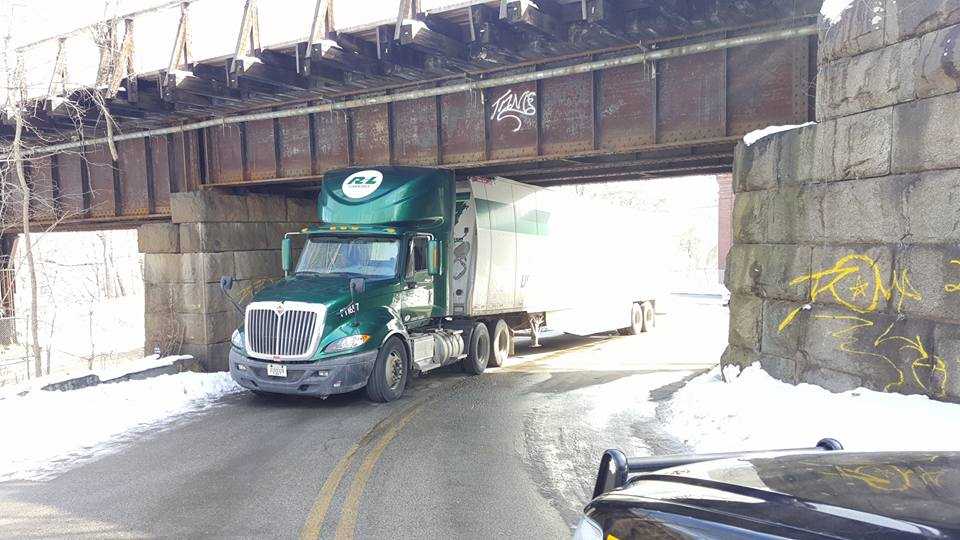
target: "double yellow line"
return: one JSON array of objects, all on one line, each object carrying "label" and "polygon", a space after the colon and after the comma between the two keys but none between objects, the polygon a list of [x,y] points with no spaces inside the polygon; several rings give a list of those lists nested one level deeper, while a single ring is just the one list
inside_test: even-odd
[{"label": "double yellow line", "polygon": [[[336,540],[350,540],[354,537],[359,515],[359,509],[365,486],[383,452],[400,431],[419,413],[426,403],[438,397],[442,391],[454,391],[470,379],[465,378],[452,385],[443,385],[424,395],[418,397],[406,407],[391,414],[379,422],[372,428],[342,456],[324,482],[300,532],[300,539],[305,540],[314,540],[320,538],[326,518],[340,485],[351,469],[356,458],[369,446],[369,451],[360,464],[347,491],[340,513],[335,534]],[[595,347],[607,341],[603,340],[548,353],[539,358],[501,369],[504,371],[524,371],[523,365],[537,364],[567,353]]]},{"label": "double yellow line", "polygon": [[359,508],[365,486],[384,450],[409,421],[422,409],[426,402],[436,397],[438,391],[417,398],[411,404],[381,420],[344,454],[335,466],[323,484],[316,500],[300,532],[300,538],[313,540],[320,537],[325,520],[338,488],[351,467],[355,459],[367,446],[372,447],[361,463],[350,485],[342,506],[335,536],[336,540],[348,540],[354,537],[359,514]]}]

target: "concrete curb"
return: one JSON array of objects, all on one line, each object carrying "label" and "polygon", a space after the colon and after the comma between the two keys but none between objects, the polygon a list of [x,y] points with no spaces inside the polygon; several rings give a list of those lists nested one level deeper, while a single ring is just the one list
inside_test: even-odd
[{"label": "concrete curb", "polygon": [[[96,373],[68,379],[45,385],[39,389],[43,391],[69,391],[104,384],[118,383],[133,380],[143,380],[163,375],[167,375],[190,371],[197,372],[201,371],[199,362],[195,357],[175,359],[170,364],[127,373],[107,379],[102,379]],[[23,395],[25,392],[17,395]]]}]

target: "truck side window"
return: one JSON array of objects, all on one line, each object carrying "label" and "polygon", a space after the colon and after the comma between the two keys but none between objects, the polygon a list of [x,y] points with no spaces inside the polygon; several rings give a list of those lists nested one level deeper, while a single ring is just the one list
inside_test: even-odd
[{"label": "truck side window", "polygon": [[408,265],[407,275],[412,276],[420,272],[427,271],[427,247],[428,239],[423,236],[417,236],[411,239],[411,256]]}]

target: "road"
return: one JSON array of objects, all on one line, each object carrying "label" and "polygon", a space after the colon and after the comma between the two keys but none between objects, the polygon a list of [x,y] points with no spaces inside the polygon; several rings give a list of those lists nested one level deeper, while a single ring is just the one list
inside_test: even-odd
[{"label": "road", "polygon": [[619,447],[634,455],[684,451],[684,445],[663,434],[656,410],[678,381],[717,362],[726,336],[726,311],[717,305],[700,305],[690,298],[659,320],[655,332],[638,336],[550,337],[536,350],[523,341],[508,365],[471,378],[450,367],[414,380],[403,398],[390,404],[373,404],[359,393],[318,400],[295,398],[261,399],[246,392],[226,397],[210,409],[189,415],[127,444],[119,451],[68,470],[47,482],[0,482],[0,538],[72,537],[409,538],[522,536],[540,538],[567,538],[590,491],[599,455],[606,447]]}]

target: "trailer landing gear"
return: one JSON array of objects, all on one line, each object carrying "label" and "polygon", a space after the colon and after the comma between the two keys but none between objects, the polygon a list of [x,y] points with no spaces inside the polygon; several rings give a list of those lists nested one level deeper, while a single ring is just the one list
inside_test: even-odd
[{"label": "trailer landing gear", "polygon": [[528,322],[531,332],[532,342],[531,347],[537,348],[541,346],[539,341],[540,335],[540,330],[543,320],[542,316],[538,314],[528,314]]}]

